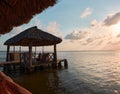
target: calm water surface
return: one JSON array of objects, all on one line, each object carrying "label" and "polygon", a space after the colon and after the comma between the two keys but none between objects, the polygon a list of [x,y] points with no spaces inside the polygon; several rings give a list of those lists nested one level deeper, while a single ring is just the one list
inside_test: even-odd
[{"label": "calm water surface", "polygon": [[[11,73],[10,76],[18,83],[29,90],[34,94],[120,94],[120,52],[118,51],[81,51],[79,52],[58,52],[58,57],[61,58],[66,58],[68,61],[69,66],[68,69],[64,69],[64,68],[57,70],[46,70],[34,72],[35,73],[25,74]],[[1,57],[1,53],[0,55]]]}]

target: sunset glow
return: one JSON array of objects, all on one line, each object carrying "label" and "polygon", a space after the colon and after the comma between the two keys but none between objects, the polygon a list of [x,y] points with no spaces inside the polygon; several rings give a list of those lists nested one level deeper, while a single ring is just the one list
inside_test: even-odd
[{"label": "sunset glow", "polygon": [[63,40],[63,42],[62,43],[58,45],[58,50],[62,51],[65,50],[65,51],[68,50],[120,50],[120,10],[119,12],[120,6],[119,7],[120,0],[110,0],[109,2],[104,0],[82,0],[84,1],[76,0],[77,1],[71,0],[72,1],[66,0],[61,0],[53,7],[51,7],[47,9],[43,12],[42,13],[35,16],[34,17],[28,24],[24,24],[18,27],[16,27],[9,33],[1,36],[0,39],[0,46],[1,46],[0,50],[5,50],[6,48],[3,44],[7,39],[19,33],[27,28],[34,26],[37,26],[38,28],[55,35],[62,38]]},{"label": "sunset glow", "polygon": [[113,36],[114,34],[115,36],[119,34],[120,34],[120,22],[116,24],[112,26],[111,27],[113,32]]}]

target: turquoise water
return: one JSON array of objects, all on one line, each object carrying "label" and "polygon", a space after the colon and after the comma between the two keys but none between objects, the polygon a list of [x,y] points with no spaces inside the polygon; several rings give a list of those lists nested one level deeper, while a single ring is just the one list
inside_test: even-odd
[{"label": "turquoise water", "polygon": [[29,90],[34,94],[120,94],[120,52],[118,51],[82,51],[78,52],[58,52],[58,58],[66,58],[68,61],[68,65],[69,63],[68,69],[64,69],[64,68],[56,70],[46,69],[47,70],[38,71],[33,73],[27,74],[11,73],[10,76],[18,83]]}]

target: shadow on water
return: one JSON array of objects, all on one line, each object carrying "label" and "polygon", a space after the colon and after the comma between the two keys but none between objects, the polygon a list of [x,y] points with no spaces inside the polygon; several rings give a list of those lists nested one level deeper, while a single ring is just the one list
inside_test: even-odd
[{"label": "shadow on water", "polygon": [[63,92],[63,91],[61,87],[60,86],[61,81],[60,83],[58,75],[57,73],[57,70],[41,70],[43,71],[39,71],[27,74],[22,74],[24,73],[20,74],[19,72],[15,72],[7,73],[7,75],[8,75],[12,78],[13,78],[14,81],[25,88],[32,92],[32,94],[65,94],[61,92]]},{"label": "shadow on water", "polygon": [[13,78],[14,81],[25,88],[32,92],[32,94],[98,94],[93,92],[95,91],[93,91],[89,86],[91,85],[86,84],[81,78],[81,80],[76,78],[76,75],[72,74],[67,70],[69,69],[62,69],[58,70],[46,70],[38,71],[31,73],[27,74],[23,73],[25,74],[18,72],[11,72],[6,74],[8,75],[12,78]]},{"label": "shadow on water", "polygon": [[63,93],[64,91],[63,87],[61,87],[61,83],[58,76],[57,71],[58,70],[42,70],[44,71],[39,71],[27,74],[22,74],[24,73],[20,74],[19,72],[13,73],[14,72],[8,74],[13,78],[13,79],[15,82],[27,89],[33,93],[31,94],[65,94]]}]

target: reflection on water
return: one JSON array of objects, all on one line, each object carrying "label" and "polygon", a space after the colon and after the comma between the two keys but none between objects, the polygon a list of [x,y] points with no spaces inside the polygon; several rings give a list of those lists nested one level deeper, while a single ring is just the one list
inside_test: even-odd
[{"label": "reflection on water", "polygon": [[34,94],[120,94],[120,52],[116,51],[87,51],[85,52],[59,52],[58,55],[59,58],[67,58],[69,66],[68,65],[68,69],[51,70],[49,70],[39,71],[34,73],[28,74],[24,74],[20,76],[16,76],[15,74],[11,75],[14,79],[15,81],[29,90]]},{"label": "reflection on water", "polygon": [[[69,67],[68,71],[70,76],[68,79],[71,81],[68,81],[68,86],[66,83],[65,85],[69,92],[71,92],[71,94],[74,94],[76,91],[76,94],[78,93],[83,94],[120,94],[120,54],[119,52],[109,51],[100,51],[96,52],[97,51],[93,52],[70,52],[68,53],[70,54],[66,55],[70,61],[69,62]],[[65,80],[61,81],[64,83]],[[74,87],[72,87],[73,84]],[[71,82],[71,85],[70,84]]]},{"label": "reflection on water", "polygon": [[38,71],[33,73],[27,74],[21,74],[21,76],[19,75],[18,77],[14,77],[17,75],[13,74],[12,76],[16,82],[20,84],[22,86],[23,86],[34,94],[62,94],[63,90],[63,88],[61,88],[61,83],[57,74],[57,71],[55,70],[45,70],[43,71]]}]

